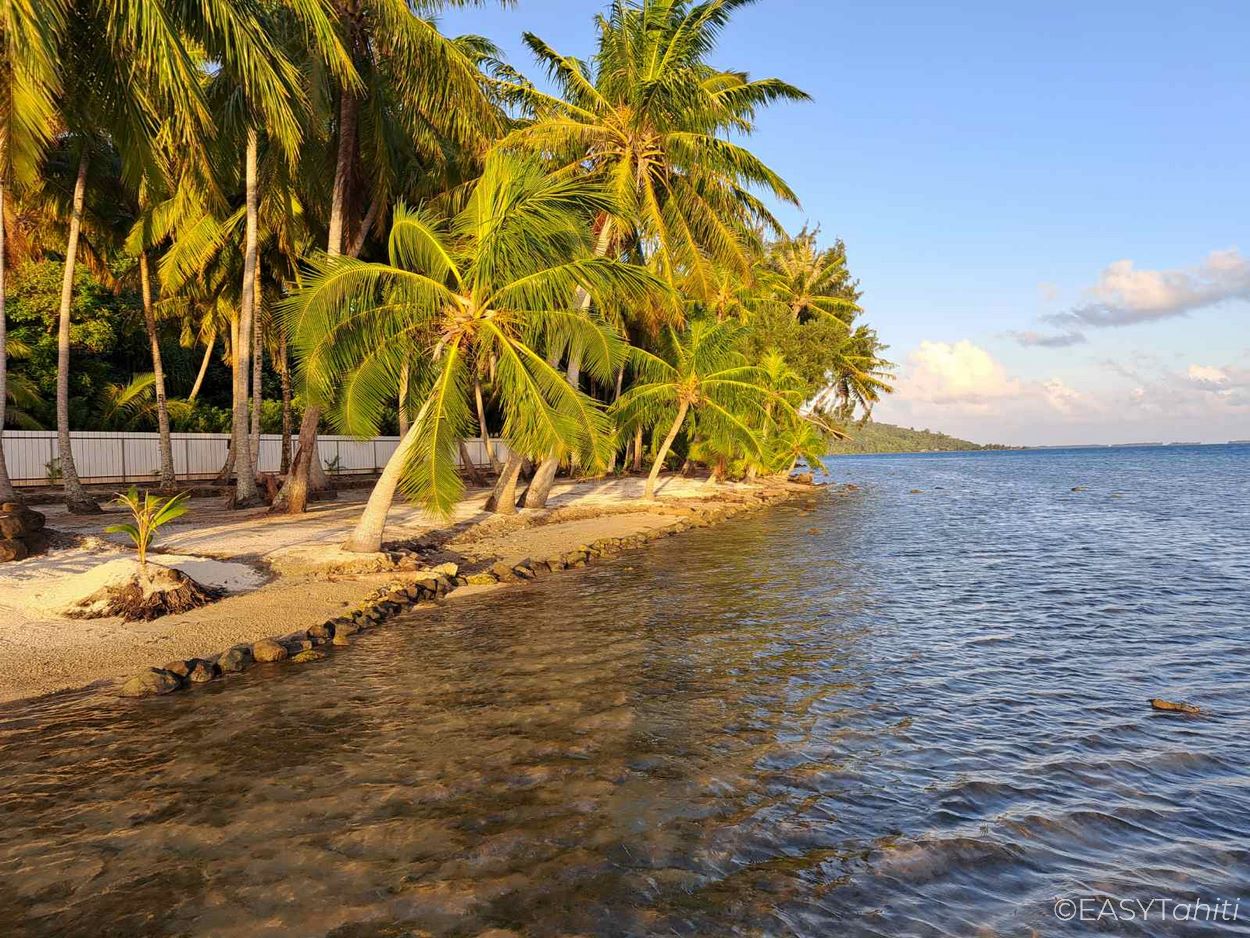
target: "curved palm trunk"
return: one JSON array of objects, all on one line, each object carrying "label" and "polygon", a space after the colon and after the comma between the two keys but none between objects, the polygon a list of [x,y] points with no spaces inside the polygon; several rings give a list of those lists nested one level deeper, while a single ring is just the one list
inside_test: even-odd
[{"label": "curved palm trunk", "polygon": [[249,130],[245,154],[246,214],[244,265],[236,344],[233,357],[234,371],[233,380],[234,398],[232,433],[236,482],[234,507],[253,507],[260,502],[253,469],[248,411],[252,338],[254,329],[255,295],[255,274],[257,259],[258,225],[257,182],[258,136],[255,130]]},{"label": "curved palm trunk", "polygon": [[154,311],[149,258],[145,249],[140,255],[139,265],[145,324],[151,353],[157,409],[160,462],[160,489],[171,492],[177,484],[173,458],[169,415],[162,358]]},{"label": "curved palm trunk", "polygon": [[407,435],[410,423],[408,413],[408,395],[410,375],[410,366],[406,360],[401,369],[399,380],[397,412],[398,416],[399,434],[401,438]]},{"label": "curved palm trunk", "polygon": [[16,501],[17,495],[9,477],[3,447],[3,436],[6,419],[7,391],[7,326],[5,306],[6,274],[5,241],[5,191],[3,180],[0,178],[0,501]]},{"label": "curved palm trunk", "polygon": [[[561,461],[560,453],[553,453],[545,457],[539,466],[526,492],[525,501],[525,508],[541,508],[545,506]],[[606,256],[611,243],[611,227],[605,218],[598,219],[600,226],[594,250],[594,257],[599,258]],[[574,348],[570,353],[567,371],[567,381],[576,389],[580,382],[581,349]],[[578,307],[583,314],[589,310],[592,298],[586,291],[578,288]]]},{"label": "curved palm trunk", "polygon": [[193,403],[199,394],[211,360],[211,355],[214,349],[216,341],[215,333],[209,338],[198,374],[188,396],[188,403]]},{"label": "curved palm trunk", "polygon": [[689,406],[687,402],[682,402],[679,407],[678,414],[665,439],[662,444],[645,485],[644,492],[644,498],[654,498],[655,485],[666,458],[686,416]]},{"label": "curved palm trunk", "polygon": [[70,320],[73,294],[73,283],[82,217],[89,157],[88,145],[84,140],[82,147],[72,199],[58,322],[58,362],[56,403],[58,436],[58,454],[67,507],[71,513],[96,513],[100,511],[98,504],[89,496],[79,479],[73,457],[69,421]]},{"label": "curved palm trunk", "polygon": [[484,506],[486,511],[501,514],[516,514],[516,492],[518,480],[525,460],[519,454],[512,452],[502,468],[491,495]]},{"label": "curved palm trunk", "polygon": [[344,545],[344,550],[352,552],[373,553],[380,551],[387,517],[408,459],[416,445],[423,419],[430,406],[428,399],[410,429],[387,462],[369,497],[365,510],[348,540]]}]

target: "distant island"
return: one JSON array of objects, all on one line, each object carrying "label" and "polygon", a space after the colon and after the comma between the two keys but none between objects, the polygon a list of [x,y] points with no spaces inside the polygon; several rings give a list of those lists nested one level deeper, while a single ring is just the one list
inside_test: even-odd
[{"label": "distant island", "polygon": [[983,445],[927,429],[921,430],[872,421],[862,423],[854,423],[848,429],[850,436],[849,440],[835,442],[830,445],[829,455],[840,455],[880,453],[935,452],[962,451],[999,450],[1011,448],[1000,444]]}]

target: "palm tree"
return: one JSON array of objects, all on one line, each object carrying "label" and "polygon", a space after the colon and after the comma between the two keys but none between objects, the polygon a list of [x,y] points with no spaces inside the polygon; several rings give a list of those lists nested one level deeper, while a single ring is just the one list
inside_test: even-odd
[{"label": "palm tree", "polygon": [[[659,275],[694,298],[705,298],[715,291],[713,270],[719,265],[749,279],[753,227],[779,227],[752,189],[758,188],[779,199],[798,204],[795,195],[777,174],[732,138],[751,133],[755,110],[777,100],[806,100],[805,93],[777,79],[750,80],[744,73],[719,70],[708,63],[718,35],[742,0],[711,0],[693,4],[682,0],[614,1],[607,17],[600,17],[597,52],[590,64],[561,54],[528,32],[524,40],[557,85],[559,96],[547,95],[522,82],[501,82],[512,100],[533,115],[533,120],[508,135],[502,144],[549,155],[561,172],[588,172],[610,185],[632,230],[616,241],[636,245]],[[542,465],[534,483],[544,497],[557,466],[558,453]],[[575,350],[569,365],[569,380],[577,384],[579,370]]]},{"label": "palm tree", "polygon": [[[398,137],[424,157],[452,150],[480,152],[501,126],[501,115],[488,96],[477,64],[481,45],[458,42],[440,33],[431,15],[444,7],[475,5],[479,0],[332,0],[338,28],[360,77],[358,88],[339,80],[326,89],[327,96],[338,101],[333,131],[333,175],[328,214],[326,254],[359,256],[369,232],[398,196],[398,167],[391,146]],[[316,439],[323,407],[329,403],[305,388],[306,408],[300,427],[297,455],[276,504],[291,514],[306,511],[311,474],[319,470]]]},{"label": "palm tree", "polygon": [[0,6],[0,501],[12,501],[18,498],[9,477],[3,449],[3,435],[6,422],[6,406],[10,393],[8,382],[6,296],[8,196],[14,184],[31,184],[37,175],[39,159],[52,134],[58,85],[56,39],[64,26],[63,9],[56,5],[28,0],[5,0]]},{"label": "palm tree", "polygon": [[768,291],[774,301],[782,305],[795,320],[801,322],[820,317],[827,317],[849,324],[859,311],[857,283],[851,280],[847,265],[845,246],[840,239],[831,247],[822,250],[818,245],[819,229],[803,228],[796,236],[783,235],[769,245],[766,262],[772,276],[768,279]]},{"label": "palm tree", "polygon": [[750,364],[738,349],[742,334],[736,324],[711,322],[700,319],[692,321],[683,333],[669,327],[663,357],[634,347],[630,352],[641,379],[623,393],[615,408],[618,418],[626,424],[663,425],[667,421],[669,429],[662,442],[645,485],[644,498],[653,498],[656,482],[671,448],[689,415],[695,414],[703,436],[715,435],[758,459],[763,456],[760,427],[768,403],[789,408],[786,399],[769,389],[763,369]]},{"label": "palm tree", "polygon": [[533,454],[564,448],[593,466],[605,460],[610,423],[599,404],[569,384],[549,359],[575,344],[584,349],[587,369],[600,380],[611,378],[625,351],[622,341],[579,307],[578,293],[653,303],[666,292],[661,283],[640,268],[592,255],[586,221],[596,213],[612,210],[610,198],[603,188],[583,178],[546,176],[537,161],[499,152],[488,159],[462,210],[449,217],[396,207],[386,263],[368,263],[345,257],[324,257],[289,307],[293,334],[302,353],[307,383],[324,395],[330,382],[340,385],[335,419],[347,433],[372,434],[395,395],[400,369],[409,363],[414,400],[423,401],[396,453],[390,458],[346,549],[377,552],[381,545],[386,516],[398,486],[428,510],[447,515],[464,489],[455,464],[460,443],[472,432],[473,377],[480,363],[493,360],[504,416],[504,433],[513,452]]}]

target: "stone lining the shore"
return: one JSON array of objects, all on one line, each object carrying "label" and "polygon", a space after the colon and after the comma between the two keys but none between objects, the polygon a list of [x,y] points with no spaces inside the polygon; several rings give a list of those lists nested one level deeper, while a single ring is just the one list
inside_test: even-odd
[{"label": "stone lining the shore", "polygon": [[543,578],[561,570],[583,568],[591,562],[645,546],[648,542],[710,525],[741,514],[794,499],[804,493],[792,486],[721,497],[712,505],[665,505],[665,510],[679,518],[672,525],[629,536],[604,538],[543,559],[527,559],[514,563],[498,561],[485,570],[464,574],[454,562],[420,570],[410,583],[395,583],[376,592],[350,614],[334,618],[304,630],[236,645],[212,657],[169,662],[163,668],[148,668],[125,681],[120,688],[120,696],[138,698],[164,695],[219,679],[229,673],[239,673],[259,663],[308,663],[328,657],[322,647],[350,645],[353,635],[365,632],[414,607],[442,601],[448,594],[465,585],[489,585]]}]

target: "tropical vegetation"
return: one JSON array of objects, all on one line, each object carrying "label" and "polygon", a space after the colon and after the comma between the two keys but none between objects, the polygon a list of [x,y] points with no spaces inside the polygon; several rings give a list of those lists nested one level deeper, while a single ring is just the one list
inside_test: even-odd
[{"label": "tropical vegetation", "polygon": [[[315,450],[319,431],[402,436],[347,547],[377,551],[395,493],[444,515],[461,496],[465,441],[482,437],[497,477],[489,505],[498,512],[544,506],[556,474],[647,471],[646,497],[654,496],[661,470],[708,467],[714,480],[784,473],[869,416],[891,380],[883,344],[865,321],[842,241],[825,242],[816,226],[787,233],[774,212],[799,197],[750,147],[761,110],[807,99],[800,88],[717,61],[717,39],[746,0],[612,0],[594,20],[591,55],[578,59],[527,33],[524,39],[539,68],[533,80],[482,37],[442,34],[435,0],[136,0],[0,0],[0,344],[0,426],[57,428],[59,480],[72,511],[95,509],[74,465],[70,429],[155,429],[161,440],[160,488],[176,485],[169,438],[176,429],[229,431],[233,505],[257,504],[260,433],[283,433],[283,485],[273,509],[300,513],[327,479]],[[0,453],[0,499],[13,496]]]}]

